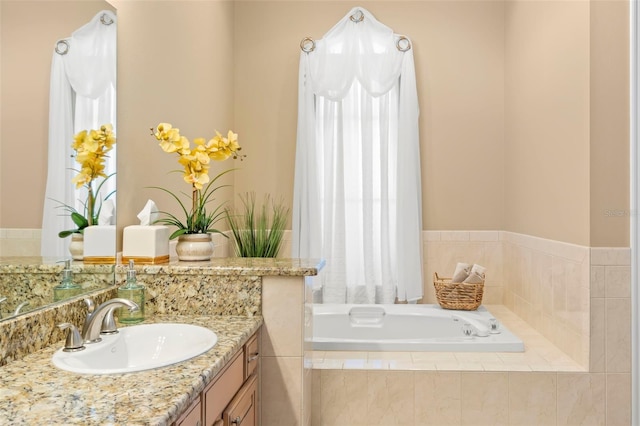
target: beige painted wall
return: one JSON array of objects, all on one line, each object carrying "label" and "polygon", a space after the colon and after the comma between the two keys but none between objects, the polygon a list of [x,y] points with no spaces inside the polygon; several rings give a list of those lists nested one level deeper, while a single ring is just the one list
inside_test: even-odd
[{"label": "beige painted wall", "polygon": [[[118,218],[119,228],[137,222],[136,215],[149,197],[165,209],[175,211],[173,200],[145,186],[160,185],[178,192],[186,189],[179,176],[167,174],[178,167],[175,158],[161,151],[147,129],[161,121],[170,121],[191,138],[230,128],[236,130],[248,157],[226,182],[235,184],[235,192],[269,192],[291,203],[297,108],[297,73],[300,38],[307,36],[319,38],[354,5],[362,5],[395,31],[409,36],[413,41],[421,109],[420,115],[424,224],[428,230],[501,229],[585,245],[628,245],[628,218],[603,214],[628,209],[626,2],[609,2],[375,1],[366,2],[340,1],[149,1],[113,0],[119,18],[119,51]],[[30,142],[45,141],[47,128],[33,124],[35,115],[46,117],[46,99],[39,93],[37,101],[29,99],[9,115],[5,47],[7,26],[3,25],[1,182],[0,228],[40,227],[41,196],[34,197],[35,205],[23,199],[5,199],[7,191],[44,191],[44,179],[32,181],[44,165],[44,157],[32,159],[34,172],[25,176],[12,168],[25,129],[29,129]],[[23,67],[24,61],[11,61],[22,75],[37,67],[42,72],[40,90],[48,94],[49,49],[60,34],[56,31],[42,66]],[[234,166],[230,163],[216,165],[215,172]],[[24,4],[2,0],[4,25],[7,3]],[[234,201],[230,189],[220,199]],[[15,185],[16,176],[22,176],[23,186]],[[58,20],[48,18],[44,26]]]},{"label": "beige painted wall", "polygon": [[589,246],[589,89],[590,85],[589,62],[589,2],[551,2],[507,1],[506,5],[505,84],[505,230]]},{"label": "beige painted wall", "polygon": [[590,87],[590,105],[591,123],[590,147],[591,151],[590,166],[591,205],[590,214],[590,246],[606,247],[629,246],[630,211],[629,190],[629,41],[629,2],[619,1],[592,1],[590,13],[591,32],[590,69],[591,82]]},{"label": "beige painted wall", "polygon": [[305,36],[320,38],[355,5],[365,7],[378,19],[398,33],[406,34],[413,42],[420,107],[420,135],[423,193],[424,229],[501,229],[503,222],[503,154],[504,98],[503,83],[504,7],[502,2],[433,2],[360,1],[260,2],[241,1],[235,4],[235,78],[236,126],[244,138],[249,158],[243,171],[236,176],[236,189],[241,192],[251,189],[282,195],[290,204],[292,199],[297,110],[297,76],[300,53],[299,42]]},{"label": "beige painted wall", "polygon": [[0,33],[0,90],[2,95],[0,101],[0,228],[41,228],[47,169],[48,124],[50,71],[53,49],[57,40],[70,36],[72,32],[88,22],[101,10],[114,9],[103,0],[63,1],[1,0],[0,5],[1,12]]},{"label": "beige painted wall", "polygon": [[[180,168],[175,155],[164,153],[148,130],[160,122],[170,122],[191,140],[197,137],[212,137],[216,129],[224,133],[233,126],[234,99],[233,88],[234,75],[233,54],[233,2],[166,1],[160,2],[118,1],[119,34],[118,41],[118,112],[119,122],[118,155],[118,228],[138,223],[136,216],[150,197],[161,209],[179,213],[176,202],[160,191],[146,188],[150,186],[161,186],[178,193],[191,189],[182,179],[182,175],[169,172]],[[212,166],[210,176],[234,166],[233,159]],[[221,202],[232,197],[232,191],[226,188],[217,200]],[[232,184],[233,177],[224,179],[223,183]],[[241,134],[240,145],[247,144]]]}]

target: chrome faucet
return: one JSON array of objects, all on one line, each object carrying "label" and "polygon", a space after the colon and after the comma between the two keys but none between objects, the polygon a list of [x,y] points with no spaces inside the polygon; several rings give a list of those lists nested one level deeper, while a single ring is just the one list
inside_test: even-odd
[{"label": "chrome faucet", "polygon": [[451,318],[464,321],[465,326],[469,325],[474,329],[472,330],[467,327],[463,327],[463,331],[466,335],[470,335],[474,330],[476,336],[481,337],[487,337],[490,332],[490,327],[481,321],[470,316],[454,313]]},{"label": "chrome faucet", "polygon": [[13,314],[15,316],[19,314],[24,306],[28,306],[30,303],[27,301],[20,303],[16,308]]},{"label": "chrome faucet", "polygon": [[103,303],[96,308],[92,299],[85,299],[88,309],[88,313],[83,326],[82,333],[82,337],[85,343],[93,343],[101,341],[100,334],[102,329],[103,323],[108,324],[108,332],[112,333],[116,332],[113,317],[114,309],[121,307],[127,307],[131,312],[139,309],[138,305],[130,300],[121,298],[114,298]]},{"label": "chrome faucet", "polygon": [[[0,297],[0,304],[3,304],[1,303],[6,302],[7,298],[8,297]],[[2,319],[2,312],[0,309],[0,319]]]}]

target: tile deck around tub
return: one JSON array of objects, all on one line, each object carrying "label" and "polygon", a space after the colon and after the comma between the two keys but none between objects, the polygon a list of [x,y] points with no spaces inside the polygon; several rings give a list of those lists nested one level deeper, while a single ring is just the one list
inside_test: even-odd
[{"label": "tile deck around tub", "polygon": [[311,364],[313,369],[401,370],[454,371],[567,371],[577,372],[585,369],[507,308],[501,305],[488,305],[487,309],[505,326],[524,341],[525,352],[516,353],[510,352],[378,352],[352,351],[313,351],[311,355]]}]

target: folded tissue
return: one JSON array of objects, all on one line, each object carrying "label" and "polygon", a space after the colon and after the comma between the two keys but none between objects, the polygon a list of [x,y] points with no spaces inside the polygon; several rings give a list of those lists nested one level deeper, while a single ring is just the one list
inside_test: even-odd
[{"label": "folded tissue", "polygon": [[485,279],[485,274],[486,268],[476,264],[471,265],[466,263],[457,263],[452,279],[451,283],[459,283],[476,284],[483,283]]},{"label": "folded tissue", "polygon": [[156,205],[152,200],[148,200],[144,207],[137,216],[140,221],[140,225],[133,225],[125,227],[123,233],[123,244],[122,261],[127,262],[132,259],[138,264],[156,264],[169,262],[169,227],[158,225],[153,225],[159,217],[159,211]]},{"label": "folded tissue", "polygon": [[159,217],[159,213],[158,209],[156,205],[152,200],[148,200],[142,210],[138,213],[137,217],[140,221],[140,226],[148,226],[153,225],[158,218]]},{"label": "folded tissue", "polygon": [[108,199],[101,206],[98,218],[98,225],[102,225],[106,226],[111,225],[115,225],[115,218],[116,208],[115,203],[113,199]]}]

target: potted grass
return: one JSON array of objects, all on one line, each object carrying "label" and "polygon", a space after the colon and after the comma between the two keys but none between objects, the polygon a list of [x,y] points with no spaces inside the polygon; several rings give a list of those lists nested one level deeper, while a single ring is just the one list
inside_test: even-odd
[{"label": "potted grass", "polygon": [[261,206],[257,206],[254,191],[239,196],[242,202],[242,206],[239,212],[232,209],[226,208],[225,213],[235,245],[234,250],[237,257],[276,257],[280,249],[289,212],[288,208],[283,205],[282,201],[276,202],[269,195],[265,195],[264,200]]}]

